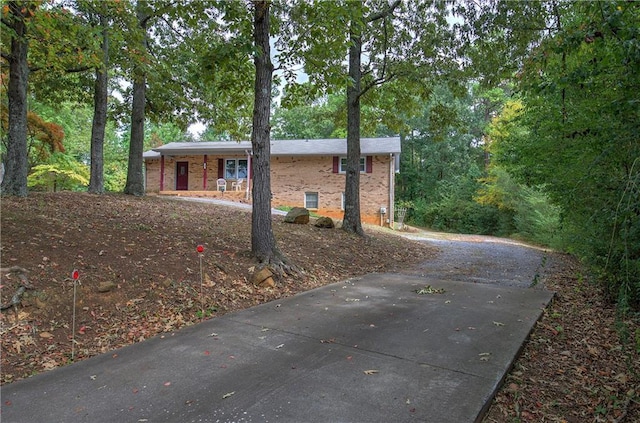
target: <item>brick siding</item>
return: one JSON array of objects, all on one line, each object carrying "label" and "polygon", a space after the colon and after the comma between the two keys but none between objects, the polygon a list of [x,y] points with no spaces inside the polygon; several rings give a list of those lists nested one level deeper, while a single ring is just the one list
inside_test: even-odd
[{"label": "brick siding", "polygon": [[[318,210],[311,209],[318,214],[338,219],[343,218],[342,201],[342,194],[345,188],[345,173],[333,173],[333,156],[276,156],[271,158],[271,172],[272,206],[304,206],[306,192],[318,193]],[[362,221],[367,223],[380,224],[380,208],[385,207],[391,211],[390,196],[390,167],[392,159],[390,155],[372,156],[371,173],[360,173],[360,205]],[[180,161],[188,162],[189,175],[188,186],[189,191],[205,191],[203,184],[203,156],[165,156],[164,167],[164,191],[175,190],[176,163]],[[146,169],[146,192],[160,192],[160,159],[147,159],[145,163]],[[216,191],[216,181],[218,177],[218,156],[207,156],[207,180],[206,191]],[[246,156],[226,156],[223,158],[246,158]],[[229,181],[227,189],[232,188]]]}]

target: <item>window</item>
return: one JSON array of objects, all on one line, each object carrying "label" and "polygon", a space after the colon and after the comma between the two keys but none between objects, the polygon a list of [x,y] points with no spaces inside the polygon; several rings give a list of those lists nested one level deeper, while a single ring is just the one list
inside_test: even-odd
[{"label": "window", "polygon": [[234,179],[247,178],[248,172],[248,159],[225,159],[225,166],[224,179]]},{"label": "window", "polygon": [[318,209],[319,201],[317,192],[306,192],[305,195],[305,208],[310,209]]},{"label": "window", "polygon": [[[342,157],[340,158],[339,167],[339,173],[345,173],[346,171],[346,157]],[[359,165],[360,169],[360,172],[363,173],[366,171],[366,162],[365,157],[360,157],[360,161]]]}]

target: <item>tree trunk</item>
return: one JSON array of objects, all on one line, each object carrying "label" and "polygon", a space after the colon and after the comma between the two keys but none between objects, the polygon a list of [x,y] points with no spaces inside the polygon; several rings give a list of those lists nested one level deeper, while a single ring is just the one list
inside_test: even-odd
[{"label": "tree trunk", "polygon": [[[130,141],[127,179],[124,191],[125,194],[140,196],[144,195],[143,158],[142,158],[144,146],[144,130],[146,95],[146,72],[144,69],[144,64],[138,63],[134,69],[133,94]],[[143,40],[141,46],[142,51],[145,56],[148,50],[147,35],[147,19],[141,11],[143,2],[138,2],[136,6],[139,23],[143,33]]]},{"label": "tree trunk", "polygon": [[8,117],[8,140],[5,173],[2,183],[2,194],[24,197],[27,196],[27,176],[28,172],[27,143],[27,92],[29,72],[27,59],[28,43],[26,38],[27,32],[25,14],[31,13],[36,6],[32,5],[25,6],[22,2],[8,1],[10,26],[14,33],[11,37],[11,53],[9,60],[8,105],[9,112]]},{"label": "tree trunk", "polygon": [[[342,229],[348,232],[365,235],[361,223],[359,190],[360,186],[360,158],[361,154],[360,141],[360,121],[361,117],[360,108],[361,80],[361,51],[362,47],[361,32],[361,11],[353,17],[350,24],[350,34],[351,44],[349,50],[349,80],[347,88],[347,147],[344,215]],[[356,3],[361,8],[363,3]]]},{"label": "tree trunk", "polygon": [[270,7],[270,0],[265,1],[254,1],[254,40],[256,51],[254,58],[255,70],[253,125],[251,140],[253,152],[252,166],[253,182],[252,198],[253,202],[252,225],[252,252],[260,263],[282,266],[286,261],[278,249],[272,227],[271,203],[270,164],[270,111],[273,65],[270,58],[269,31]]},{"label": "tree trunk", "polygon": [[96,78],[94,88],[94,113],[92,126],[91,145],[91,156],[90,179],[88,191],[95,194],[100,194],[104,193],[104,161],[103,152],[107,113],[108,89],[108,35],[107,31],[106,18],[100,15],[100,25],[102,29],[103,41],[102,40],[103,63],[101,69],[96,70]]}]

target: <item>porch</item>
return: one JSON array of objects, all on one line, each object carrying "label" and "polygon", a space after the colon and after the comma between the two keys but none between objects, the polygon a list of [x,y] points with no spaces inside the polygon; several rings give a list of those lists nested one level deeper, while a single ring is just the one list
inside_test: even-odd
[{"label": "porch", "polygon": [[158,192],[158,195],[176,196],[180,197],[213,198],[248,204],[251,204],[251,195],[246,191],[214,191],[180,190],[164,190]]}]

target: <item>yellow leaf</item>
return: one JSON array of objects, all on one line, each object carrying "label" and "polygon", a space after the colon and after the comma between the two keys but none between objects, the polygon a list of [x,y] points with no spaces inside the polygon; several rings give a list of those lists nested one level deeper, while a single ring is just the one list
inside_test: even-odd
[{"label": "yellow leaf", "polygon": [[371,375],[379,373],[379,371],[377,370],[366,370],[363,372],[367,375]]}]

